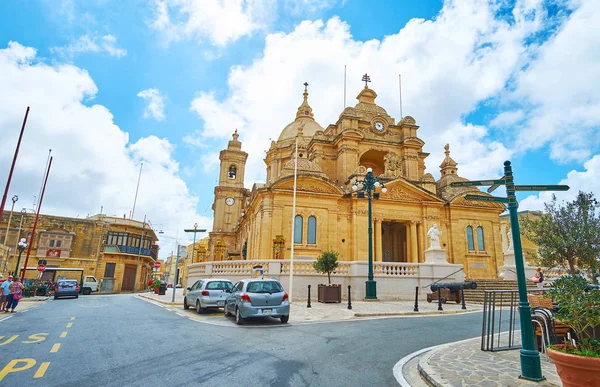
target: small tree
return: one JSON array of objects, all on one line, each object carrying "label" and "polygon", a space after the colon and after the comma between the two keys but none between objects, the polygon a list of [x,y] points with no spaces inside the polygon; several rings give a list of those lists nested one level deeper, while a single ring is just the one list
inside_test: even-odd
[{"label": "small tree", "polygon": [[329,285],[331,285],[331,281],[330,276],[333,271],[338,267],[338,263],[337,259],[339,254],[334,251],[324,251],[317,259],[313,264],[314,269],[318,272],[323,273],[327,273]]},{"label": "small tree", "polygon": [[571,275],[575,275],[577,271],[575,264],[596,271],[600,265],[598,258],[600,254],[600,217],[597,212],[599,205],[593,194],[580,191],[573,202],[558,204],[554,194],[550,203],[545,203],[545,213],[538,219],[523,219],[522,224],[525,236],[530,240],[537,244],[539,251],[541,264],[549,267],[568,264]]}]

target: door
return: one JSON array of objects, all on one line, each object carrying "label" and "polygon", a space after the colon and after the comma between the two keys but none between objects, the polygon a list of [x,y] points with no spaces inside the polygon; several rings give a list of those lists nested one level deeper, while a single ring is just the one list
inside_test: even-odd
[{"label": "door", "polygon": [[136,269],[135,265],[125,265],[121,291],[133,291],[135,279],[135,273]]},{"label": "door", "polygon": [[194,306],[197,299],[198,298],[200,289],[202,285],[202,281],[198,279],[190,289],[187,294],[186,296],[188,305],[193,306]]}]

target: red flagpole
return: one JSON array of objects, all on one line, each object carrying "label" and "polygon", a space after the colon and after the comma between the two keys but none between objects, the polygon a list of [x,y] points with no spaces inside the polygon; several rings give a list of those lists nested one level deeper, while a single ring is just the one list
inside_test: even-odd
[{"label": "red flagpole", "polygon": [[11,182],[12,176],[16,162],[20,146],[26,123],[30,108],[28,105],[26,112],[19,137],[12,164],[9,174],[3,197],[0,206],[0,219],[1,221],[4,210],[4,207],[6,202],[10,184]]},{"label": "red flagpole", "polygon": [[36,229],[41,208],[47,182],[50,170],[52,163],[53,157],[51,157],[48,166],[40,199],[35,220],[34,223],[31,236],[29,243],[26,257],[21,277],[22,283],[24,282],[28,261],[33,243]]}]

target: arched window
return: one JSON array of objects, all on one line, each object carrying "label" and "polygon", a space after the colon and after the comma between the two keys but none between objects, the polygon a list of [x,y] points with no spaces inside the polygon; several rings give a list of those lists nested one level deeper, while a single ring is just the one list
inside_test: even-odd
[{"label": "arched window", "polygon": [[302,243],[303,220],[302,216],[298,215],[295,217],[294,230],[294,243]]},{"label": "arched window", "polygon": [[310,244],[316,244],[316,230],[317,222],[315,217],[311,215],[308,219],[308,232],[307,243]]},{"label": "arched window", "polygon": [[474,251],[475,249],[474,244],[473,233],[473,229],[471,226],[467,226],[466,232],[467,234],[468,250],[470,251]]},{"label": "arched window", "polygon": [[237,171],[235,166],[233,165],[232,164],[229,168],[228,173],[228,178],[231,179],[235,179],[236,177],[236,173]]},{"label": "arched window", "polygon": [[483,229],[480,225],[477,229],[477,233],[478,249],[480,251],[484,251],[485,249],[484,238]]}]

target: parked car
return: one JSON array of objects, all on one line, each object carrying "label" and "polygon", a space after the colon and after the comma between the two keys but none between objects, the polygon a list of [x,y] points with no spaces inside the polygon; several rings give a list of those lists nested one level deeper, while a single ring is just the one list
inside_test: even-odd
[{"label": "parked car", "polygon": [[247,317],[270,317],[279,318],[282,323],[287,323],[289,319],[289,315],[290,307],[288,295],[279,281],[272,279],[264,279],[248,279],[240,281],[233,286],[226,299],[224,310],[225,317],[227,317],[233,314],[238,325],[242,324]]},{"label": "parked car", "polygon": [[80,288],[78,282],[75,280],[59,280],[56,285],[55,290],[54,299],[57,299],[61,297],[73,297],[78,298]]},{"label": "parked car", "polygon": [[184,309],[189,309],[190,306],[194,306],[199,314],[200,313],[209,308],[219,308],[224,307],[226,298],[233,285],[231,281],[226,279],[220,279],[212,278],[210,279],[201,279],[195,282],[191,287],[187,288],[188,292],[184,298]]}]

